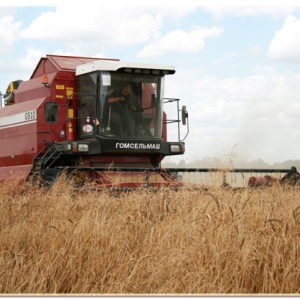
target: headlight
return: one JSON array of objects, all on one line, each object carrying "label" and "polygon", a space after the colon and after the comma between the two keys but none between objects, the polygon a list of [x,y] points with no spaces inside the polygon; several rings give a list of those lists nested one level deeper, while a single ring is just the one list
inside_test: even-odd
[{"label": "headlight", "polygon": [[170,152],[180,152],[180,145],[176,144],[172,144],[174,145],[170,145]]},{"label": "headlight", "polygon": [[89,145],[87,144],[78,144],[78,152],[88,152],[89,150]]}]

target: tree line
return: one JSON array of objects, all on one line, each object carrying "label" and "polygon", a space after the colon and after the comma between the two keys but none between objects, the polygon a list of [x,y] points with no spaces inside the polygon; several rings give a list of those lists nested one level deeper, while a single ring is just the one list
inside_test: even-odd
[{"label": "tree line", "polygon": [[198,159],[192,162],[187,162],[183,159],[178,162],[179,163],[173,162],[169,162],[163,163],[163,167],[174,168],[250,168],[273,169],[289,169],[292,167],[296,167],[300,171],[300,160],[287,160],[283,162],[277,162],[272,164],[265,162],[261,159],[254,160],[249,162],[243,161],[238,161],[228,158],[205,158],[201,160]]}]

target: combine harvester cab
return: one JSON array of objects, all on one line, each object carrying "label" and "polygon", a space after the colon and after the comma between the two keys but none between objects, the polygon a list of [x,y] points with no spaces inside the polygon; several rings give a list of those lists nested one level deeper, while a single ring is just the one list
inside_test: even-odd
[{"label": "combine harvester cab", "polygon": [[[127,189],[143,187],[179,186],[180,184],[170,172],[162,170],[161,162],[165,156],[184,154],[185,148],[184,141],[180,137],[180,122],[186,125],[188,114],[185,106],[179,109],[179,99],[164,98],[164,76],[176,73],[174,67],[164,65],[128,63],[112,59],[98,59],[92,58],[48,55],[40,60],[30,79],[26,81],[20,80],[10,83],[4,98],[5,104],[0,110],[0,182],[11,180],[19,184],[28,180],[39,180],[51,186],[63,171],[72,175],[78,184],[84,184],[99,188],[114,188]],[[178,140],[174,142],[167,142],[167,124],[176,123],[178,127]],[[176,119],[169,120],[163,108],[165,103],[173,103],[176,107]]]}]

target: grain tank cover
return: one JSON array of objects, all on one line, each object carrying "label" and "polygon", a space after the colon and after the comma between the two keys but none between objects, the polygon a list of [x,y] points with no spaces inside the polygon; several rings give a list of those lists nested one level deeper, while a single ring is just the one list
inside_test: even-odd
[{"label": "grain tank cover", "polygon": [[173,66],[156,64],[132,63],[133,62],[110,61],[98,60],[86,64],[80,65],[76,68],[76,75],[81,75],[92,72],[97,71],[124,71],[125,73],[142,74],[164,75],[169,74],[175,74],[175,69]]},{"label": "grain tank cover", "polygon": [[101,58],[81,57],[71,56],[50,55],[46,55],[46,58],[41,58],[31,77],[32,78],[42,76],[45,74],[49,74],[55,72],[68,72],[75,73],[76,67],[80,65],[85,64],[99,60],[103,60]]}]

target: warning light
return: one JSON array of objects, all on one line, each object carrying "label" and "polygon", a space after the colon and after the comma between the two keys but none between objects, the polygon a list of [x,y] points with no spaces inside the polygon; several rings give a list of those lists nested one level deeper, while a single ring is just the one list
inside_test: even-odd
[{"label": "warning light", "polygon": [[42,83],[46,88],[50,88],[50,85],[48,80],[48,76],[47,75],[43,75]]}]

